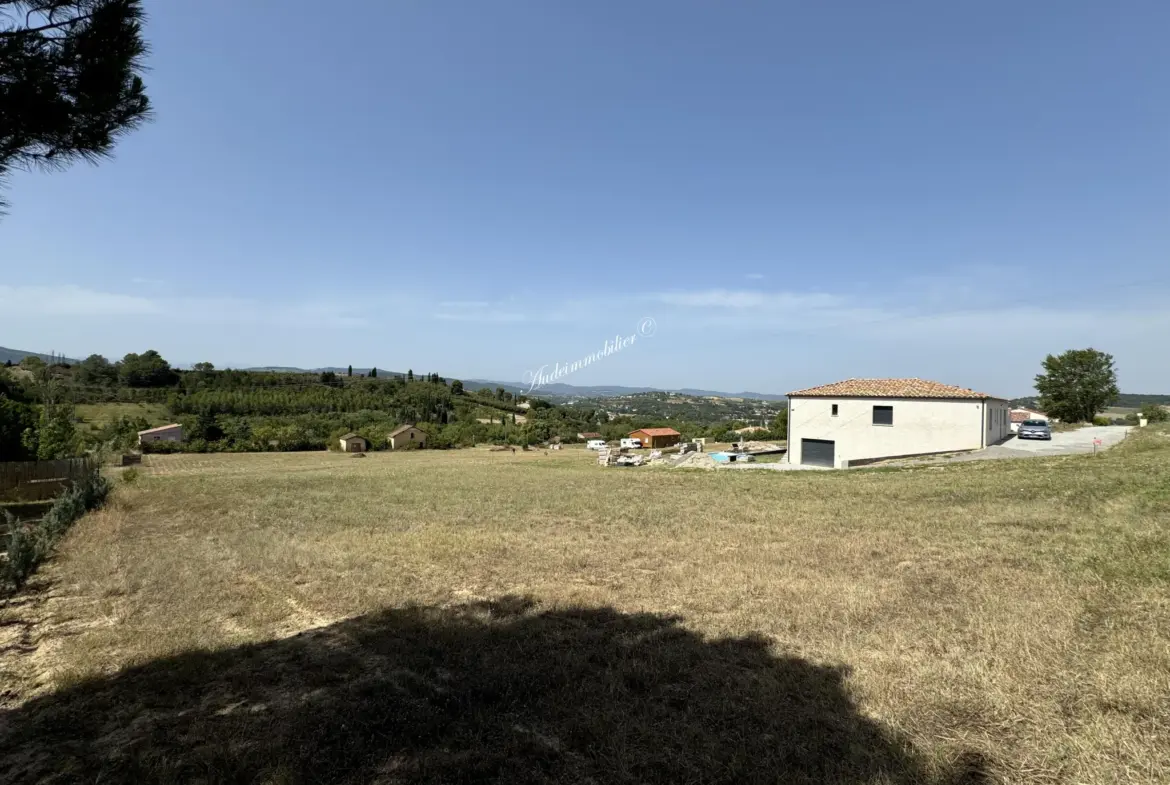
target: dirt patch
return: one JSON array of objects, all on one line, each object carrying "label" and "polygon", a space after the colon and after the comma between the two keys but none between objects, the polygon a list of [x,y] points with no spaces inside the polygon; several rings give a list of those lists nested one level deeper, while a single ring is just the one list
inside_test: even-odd
[{"label": "dirt patch", "polygon": [[717,463],[708,453],[689,453],[674,460],[673,465],[674,468],[706,469],[714,469],[718,467]]}]

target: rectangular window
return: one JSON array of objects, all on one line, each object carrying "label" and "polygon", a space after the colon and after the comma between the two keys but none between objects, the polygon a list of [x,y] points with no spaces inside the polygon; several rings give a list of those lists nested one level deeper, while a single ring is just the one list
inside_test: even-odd
[{"label": "rectangular window", "polygon": [[881,406],[875,405],[873,408],[873,425],[893,425],[893,406]]},{"label": "rectangular window", "polygon": [[832,404],[831,408],[831,412],[832,416],[838,416],[838,404]]}]

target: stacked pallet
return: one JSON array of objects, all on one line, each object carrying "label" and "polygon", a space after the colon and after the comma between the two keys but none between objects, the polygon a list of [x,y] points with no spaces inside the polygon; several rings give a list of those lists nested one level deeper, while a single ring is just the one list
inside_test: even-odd
[{"label": "stacked pallet", "polygon": [[602,466],[610,466],[615,465],[620,454],[619,450],[606,448],[599,451],[598,458],[598,464]]}]

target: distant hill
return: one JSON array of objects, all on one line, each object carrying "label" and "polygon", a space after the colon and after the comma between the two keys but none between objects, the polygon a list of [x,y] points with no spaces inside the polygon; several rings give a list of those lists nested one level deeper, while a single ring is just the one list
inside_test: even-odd
[{"label": "distant hill", "polygon": [[[27,356],[35,356],[47,361],[51,360],[51,355],[36,352],[12,349],[4,347],[0,347],[0,365],[9,362],[17,364]],[[69,364],[75,364],[81,361],[70,358],[64,358],[64,361]]]},{"label": "distant hill", "polygon": [[774,401],[785,400],[786,396],[782,395],[753,392],[723,392],[691,388],[682,388],[630,387],[613,385],[597,386],[580,386],[558,383],[544,385],[528,393],[528,385],[512,382],[498,382],[476,379],[464,381],[465,386],[490,387],[503,387],[508,390],[543,397],[581,397],[585,398],[606,397],[618,397],[643,393],[662,392],[672,392],[690,396],[701,397],[741,398]]},{"label": "distant hill", "polygon": [[[547,384],[529,393],[529,385],[518,382],[508,382],[480,379],[462,379],[465,389],[476,390],[484,388],[495,389],[501,387],[510,392],[546,398],[584,398],[615,397],[654,392],[673,392],[696,397],[740,398],[773,401],[786,400],[784,395],[749,392],[730,393],[690,388],[672,389],[649,387],[630,387],[615,385],[591,386],[578,386],[561,383]],[[348,367],[327,367],[308,369],[272,366],[247,368],[243,370],[294,373],[298,372],[317,373],[329,371],[339,374],[346,374]],[[382,368],[378,368],[379,377],[404,376],[406,372]],[[368,374],[371,369],[354,367],[354,374]],[[454,376],[444,376],[448,379],[460,377]]]},{"label": "distant hill", "polygon": [[[1170,405],[1170,395],[1154,394],[1138,394],[1120,393],[1117,400],[1111,405],[1115,407],[1138,409],[1147,404]],[[1014,406],[1020,406],[1030,408],[1038,407],[1038,398],[1034,396],[1012,399],[1010,403]]]}]

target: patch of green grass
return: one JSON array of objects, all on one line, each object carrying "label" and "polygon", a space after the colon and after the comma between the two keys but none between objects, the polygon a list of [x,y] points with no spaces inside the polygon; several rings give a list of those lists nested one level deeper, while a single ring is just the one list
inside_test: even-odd
[{"label": "patch of green grass", "polygon": [[140,417],[145,419],[151,427],[167,424],[174,421],[163,404],[153,403],[117,403],[79,404],[75,407],[77,416],[84,430],[95,431],[110,423],[118,420],[123,417],[136,418]]}]

